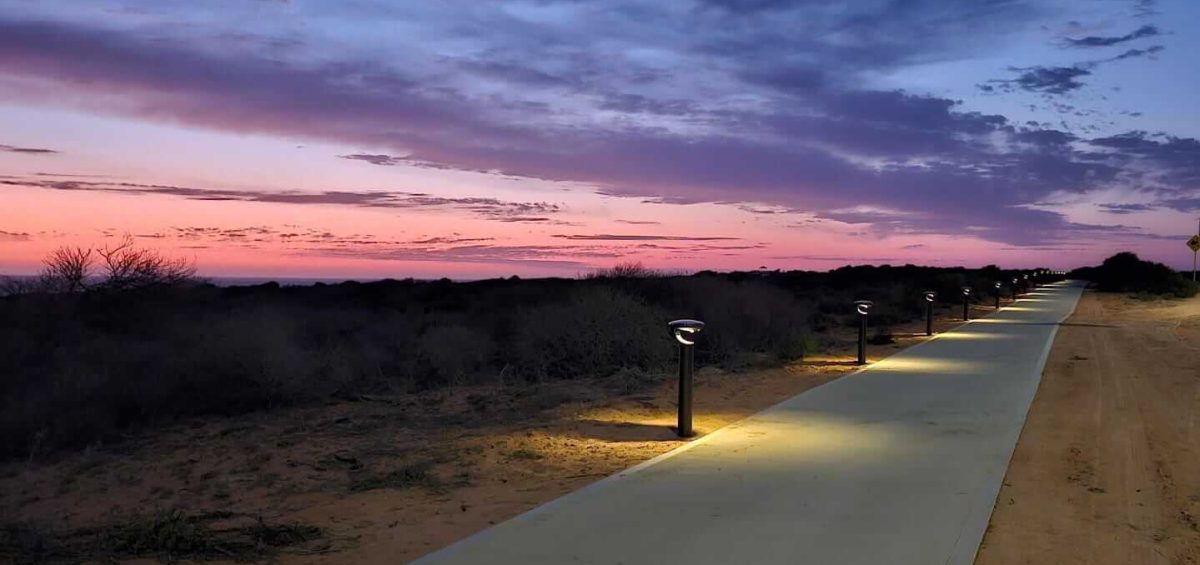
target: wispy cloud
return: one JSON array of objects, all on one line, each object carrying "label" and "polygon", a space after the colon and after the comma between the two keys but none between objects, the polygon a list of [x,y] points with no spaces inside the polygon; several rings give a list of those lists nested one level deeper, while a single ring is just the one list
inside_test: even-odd
[{"label": "wispy cloud", "polygon": [[1074,47],[1084,47],[1088,48],[1097,47],[1105,47],[1119,44],[1142,38],[1156,36],[1160,34],[1160,30],[1154,25],[1145,25],[1129,33],[1118,36],[1091,36],[1074,39],[1069,38],[1065,40],[1067,45]]},{"label": "wispy cloud", "polygon": [[613,222],[622,224],[633,225],[659,225],[663,222],[658,221],[644,220],[637,220],[617,219]]},{"label": "wispy cloud", "polygon": [[300,205],[325,205],[404,209],[451,209],[468,211],[481,217],[503,222],[547,222],[552,220],[542,215],[559,213],[562,209],[561,205],[545,202],[510,202],[488,197],[442,197],[425,193],[392,191],[358,191],[334,190],[313,192],[303,191],[235,190],[137,183],[69,180],[17,179],[0,179],[0,185],[31,187],[65,191],[86,191],[136,195],[168,195],[192,200],[260,202]]},{"label": "wispy cloud", "polygon": [[695,236],[653,235],[622,234],[556,234],[551,237],[570,240],[603,241],[719,241],[736,240],[741,239],[735,237]]},{"label": "wispy cloud", "polygon": [[8,152],[26,154],[35,154],[42,155],[57,154],[59,151],[43,148],[39,148],[23,147],[0,144],[0,152]]},{"label": "wispy cloud", "polygon": [[1108,213],[1115,214],[1128,214],[1147,211],[1155,209],[1153,205],[1136,203],[1101,203],[1096,205],[1102,210]]}]

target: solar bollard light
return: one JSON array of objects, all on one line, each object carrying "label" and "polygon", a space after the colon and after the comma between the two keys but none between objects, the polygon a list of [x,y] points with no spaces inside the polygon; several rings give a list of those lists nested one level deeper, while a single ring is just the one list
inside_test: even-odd
[{"label": "solar bollard light", "polygon": [[866,339],[868,314],[874,302],[867,300],[860,300],[853,302],[859,315],[858,358],[857,363],[860,365],[866,364]]},{"label": "solar bollard light", "polygon": [[963,300],[963,320],[965,321],[969,320],[969,298],[972,291],[971,287],[965,286],[960,290],[962,290]]},{"label": "solar bollard light", "polygon": [[923,292],[924,298],[926,302],[926,336],[933,336],[933,304],[937,295],[936,291],[927,290]]},{"label": "solar bollard light", "polygon": [[682,319],[669,322],[673,336],[680,345],[678,400],[677,433],[678,437],[690,437],[694,435],[692,424],[692,397],[694,374],[694,347],[696,335],[700,333],[705,326],[704,322],[688,319]]},{"label": "solar bollard light", "polygon": [[999,311],[1001,304],[1001,290],[1002,284],[999,280],[994,283],[995,305],[995,309]]}]

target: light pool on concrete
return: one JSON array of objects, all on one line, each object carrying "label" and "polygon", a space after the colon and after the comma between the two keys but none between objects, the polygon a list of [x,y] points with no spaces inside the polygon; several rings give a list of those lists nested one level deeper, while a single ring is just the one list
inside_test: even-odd
[{"label": "light pool on concrete", "polygon": [[1057,326],[1074,310],[1083,285],[1069,281],[1041,287],[1034,297],[887,358],[859,372],[808,391],[674,451],[544,505],[416,561],[421,564],[800,564],[972,564],[1039,381]]}]

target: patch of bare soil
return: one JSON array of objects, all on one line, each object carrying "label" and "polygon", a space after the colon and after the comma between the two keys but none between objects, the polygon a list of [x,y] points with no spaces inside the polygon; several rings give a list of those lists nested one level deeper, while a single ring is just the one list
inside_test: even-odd
[{"label": "patch of bare soil", "polygon": [[1196,426],[1200,409],[1200,299],[1143,301],[1124,296],[1087,292],[1075,312],[1059,330],[1040,385],[1008,472],[976,563],[980,565],[1043,563],[1067,564],[1200,563],[1200,435]]},{"label": "patch of bare soil", "polygon": [[[408,561],[595,481],[684,444],[675,434],[675,376],[654,377],[631,372],[606,379],[516,386],[475,386],[419,394],[365,397],[321,406],[283,409],[231,418],[204,418],[51,461],[16,462],[0,466],[0,559],[63,558],[268,559],[289,563],[395,563]],[[853,328],[822,336],[829,352],[785,367],[733,373],[703,367],[696,378],[695,427],[700,436],[853,370]],[[879,359],[925,339],[921,322],[892,327],[894,344],[870,346],[871,359]],[[939,313],[938,331],[957,325],[952,308]],[[981,306],[975,316],[991,311]]]}]

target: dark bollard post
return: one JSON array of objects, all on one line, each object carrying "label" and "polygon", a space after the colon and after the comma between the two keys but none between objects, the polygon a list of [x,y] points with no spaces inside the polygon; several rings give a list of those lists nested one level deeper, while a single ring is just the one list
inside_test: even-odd
[{"label": "dark bollard post", "polygon": [[965,321],[969,320],[969,298],[972,291],[971,287],[964,286],[962,287],[963,301],[963,320]]},{"label": "dark bollard post", "polygon": [[936,291],[927,290],[923,292],[926,303],[926,336],[933,336],[933,304],[936,297]]},{"label": "dark bollard post", "polygon": [[858,355],[857,363],[860,365],[866,364],[867,360],[866,355],[866,339],[869,309],[873,306],[873,302],[868,300],[860,300],[854,302],[859,316]]},{"label": "dark bollard post", "polygon": [[1022,278],[1022,282],[1023,292],[1030,292],[1031,288],[1030,274],[1024,274]]},{"label": "dark bollard post", "polygon": [[703,328],[705,323],[697,320],[683,319],[673,321],[669,323],[674,337],[680,345],[678,400],[677,433],[678,437],[690,437],[694,435],[692,424],[692,397],[694,374],[694,351],[695,337]]},{"label": "dark bollard post", "polygon": [[999,280],[994,283],[995,297],[995,309],[999,310],[1001,306],[1001,290],[1002,284]]},{"label": "dark bollard post", "polygon": [[1015,302],[1018,298],[1019,290],[1018,285],[1019,279],[1015,276],[1012,280],[1012,298]]}]

